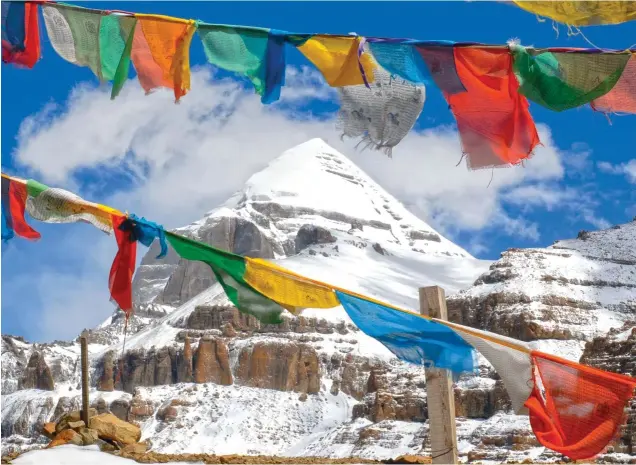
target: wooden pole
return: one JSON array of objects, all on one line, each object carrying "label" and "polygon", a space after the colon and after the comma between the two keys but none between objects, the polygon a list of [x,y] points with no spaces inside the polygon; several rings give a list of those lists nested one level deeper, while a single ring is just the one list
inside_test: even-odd
[{"label": "wooden pole", "polygon": [[[458,464],[458,459],[455,416],[455,406],[451,374],[447,369],[426,368],[426,383],[430,441],[432,460],[432,464]],[[437,286],[419,288],[420,308],[420,314],[444,320],[448,319],[444,289]]]},{"label": "wooden pole", "polygon": [[85,329],[80,336],[81,350],[81,360],[82,392],[82,408],[81,417],[87,428],[89,424],[89,391],[88,368],[88,359],[87,340],[88,334]]}]

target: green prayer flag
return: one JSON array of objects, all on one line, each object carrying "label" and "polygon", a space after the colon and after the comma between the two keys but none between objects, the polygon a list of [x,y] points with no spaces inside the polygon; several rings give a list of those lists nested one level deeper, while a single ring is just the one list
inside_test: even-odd
[{"label": "green prayer flag", "polygon": [[209,265],[230,301],[242,312],[252,315],[264,324],[279,324],[283,321],[281,317],[283,309],[279,304],[264,296],[248,284],[244,279],[246,264],[242,257],[178,235],[166,233],[167,239],[179,256],[187,260],[201,261]]},{"label": "green prayer flag", "polygon": [[202,41],[207,59],[213,65],[225,70],[241,74],[247,77],[253,84],[258,94],[263,95],[266,87],[265,76],[266,58],[268,42],[268,29],[252,28],[237,26],[213,25],[201,24],[197,31]]},{"label": "green prayer flag", "polygon": [[551,52],[529,49],[516,45],[511,48],[514,60],[513,68],[520,85],[519,92],[532,101],[554,111],[562,111],[584,105],[608,93],[617,83],[630,57],[629,53],[593,53],[571,52]]}]

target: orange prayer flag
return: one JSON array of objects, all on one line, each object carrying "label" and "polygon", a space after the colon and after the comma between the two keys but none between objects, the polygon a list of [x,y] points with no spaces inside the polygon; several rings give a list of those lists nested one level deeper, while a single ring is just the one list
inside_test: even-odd
[{"label": "orange prayer flag", "polygon": [[529,112],[527,99],[518,92],[519,84],[512,69],[513,61],[508,49],[469,47],[456,47],[454,51],[456,71],[467,92],[444,94],[456,120],[464,152],[468,155],[470,168],[482,168],[501,165],[516,164],[529,157],[539,140],[534,122]]},{"label": "orange prayer flag", "polygon": [[531,426],[539,442],[546,447],[574,459],[589,459],[602,452],[616,434],[624,418],[624,410],[636,387],[636,379],[630,377],[604,371],[539,352],[533,350],[532,355],[534,370],[534,388],[530,397],[525,404],[529,411]]},{"label": "orange prayer flag", "polygon": [[158,87],[173,88],[176,101],[186,94],[190,88],[189,50],[192,37],[196,29],[195,21],[155,15],[135,15],[137,21],[131,54],[131,58],[141,84],[147,93]]}]

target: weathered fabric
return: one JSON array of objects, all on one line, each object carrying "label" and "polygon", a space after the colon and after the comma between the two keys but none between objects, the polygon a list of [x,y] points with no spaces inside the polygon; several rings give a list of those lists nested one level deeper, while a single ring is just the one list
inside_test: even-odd
[{"label": "weathered fabric", "polygon": [[533,384],[532,367],[532,361],[530,355],[530,346],[526,343],[493,333],[465,327],[445,321],[433,319],[441,324],[449,326],[488,360],[502,380],[510,398],[513,409],[517,414],[528,413],[524,405],[531,393]]},{"label": "weathered fabric", "polygon": [[459,77],[456,70],[454,47],[446,45],[421,44],[416,46],[416,50],[424,61],[432,78],[441,91],[448,94],[454,94],[467,91]]},{"label": "weathered fabric", "polygon": [[63,189],[49,187],[32,180],[28,180],[27,185],[29,195],[26,204],[26,209],[30,216],[37,220],[49,223],[62,223],[87,222],[109,235],[112,230],[111,216],[114,210],[106,206],[89,202],[74,194]]},{"label": "weathered fabric", "polygon": [[33,67],[40,57],[40,43],[37,4],[28,2],[23,2],[3,1],[1,4],[1,23],[2,61],[5,63],[11,63],[29,68]]},{"label": "weathered fabric", "polygon": [[622,75],[614,87],[606,94],[592,101],[591,105],[594,110],[609,113],[629,113],[636,114],[636,54],[632,54],[630,59],[624,69]]},{"label": "weathered fabric", "polygon": [[353,36],[349,37],[339,37],[316,35],[296,46],[306,58],[316,66],[330,86],[335,87],[352,86],[365,84],[365,77],[367,83],[373,82],[374,76],[373,72],[376,65],[369,54],[359,54],[362,38]]},{"label": "weathered fabric", "polygon": [[132,312],[132,283],[136,262],[136,241],[130,230],[130,220],[124,216],[118,215],[112,215],[111,221],[114,231],[118,249],[110,270],[109,277],[109,288],[112,300],[116,302],[120,309],[125,312],[127,319]]},{"label": "weathered fabric", "polygon": [[526,403],[530,413],[530,423],[539,442],[546,447],[576,460],[590,459],[604,450],[616,434],[624,418],[624,411],[636,388],[636,379],[627,376],[606,372],[536,351],[532,353],[534,369],[534,387],[531,396]]},{"label": "weathered fabric", "polygon": [[432,79],[425,62],[420,54],[412,44],[404,44],[386,41],[388,42],[369,42],[369,48],[374,58],[378,64],[393,76],[397,76],[412,83],[425,85],[430,83]]},{"label": "weathered fabric", "polygon": [[137,72],[141,86],[148,93],[157,88],[162,87],[173,89],[176,101],[177,101],[190,90],[190,76],[189,51],[192,38],[197,26],[195,22],[165,16],[135,14],[137,20],[131,53],[132,62]]},{"label": "weathered fabric", "polygon": [[159,241],[160,247],[160,254],[155,258],[159,259],[164,257],[167,255],[168,249],[165,233],[163,227],[153,222],[148,221],[144,218],[138,218],[135,214],[128,215],[129,225],[128,227],[134,240],[138,241],[147,247],[151,247],[151,246],[155,239]]},{"label": "weathered fabric", "polygon": [[632,1],[618,0],[589,1],[585,0],[543,0],[539,1],[521,0],[514,0],[516,5],[525,10],[540,16],[544,16],[565,24],[576,26],[584,26],[606,24],[617,24],[636,19],[636,3]]},{"label": "weathered fabric", "polygon": [[10,178],[3,175],[1,185],[2,230],[1,237],[3,241],[7,241],[13,238],[16,234],[20,237],[32,240],[39,239],[41,235],[27,224],[24,216],[28,194],[26,184]]},{"label": "weathered fabric", "polygon": [[280,267],[275,264],[262,259],[245,257],[246,267],[244,278],[247,283],[263,295],[273,300],[294,314],[299,314],[304,308],[327,309],[336,307],[340,304],[333,290],[324,286],[314,283],[291,271]]},{"label": "weathered fabric", "polygon": [[264,323],[273,324],[278,324],[282,322],[281,314],[284,310],[279,304],[266,297],[250,286],[245,280],[246,264],[243,257],[212,247],[184,237],[171,234],[167,234],[168,241],[177,253],[184,259],[204,262],[210,266],[216,278],[223,288],[229,300],[242,312],[252,315]]},{"label": "weathered fabric", "polygon": [[468,372],[472,373],[478,368],[475,363],[476,355],[471,345],[450,328],[417,315],[394,309],[338,291],[335,292],[346,312],[360,330],[379,341],[401,360],[411,363],[447,369],[457,374]]},{"label": "weathered fabric", "polygon": [[534,148],[539,142],[538,134],[533,120],[529,112],[527,99],[518,92],[519,85],[513,71],[512,58],[507,49],[496,49],[485,47],[454,47],[456,72],[467,91],[454,94],[443,93],[456,119],[461,141],[469,168],[473,169],[517,164],[530,156]]},{"label": "weathered fabric", "polygon": [[203,24],[198,27],[198,34],[202,41],[207,58],[210,63],[222,69],[240,74],[248,78],[253,84],[258,95],[260,95],[263,103],[271,103],[280,97],[281,87],[284,83],[285,63],[284,37],[279,37],[275,32],[268,29],[237,26],[213,25]]},{"label": "weathered fabric", "polygon": [[627,53],[603,53],[551,52],[529,49],[518,45],[510,47],[514,58],[514,70],[520,85],[519,91],[530,100],[554,111],[562,111],[584,105],[610,92],[620,78],[631,54]]},{"label": "weathered fabric", "polygon": [[400,78],[395,79],[385,70],[378,66],[373,70],[374,76],[373,82],[369,88],[364,85],[341,87],[337,89],[340,99],[340,108],[338,116],[337,127],[345,137],[361,138],[361,143],[368,147],[383,151],[391,157],[392,150],[409,132],[415,124],[423,108],[425,100],[425,87],[421,85],[415,85]]},{"label": "weathered fabric", "polygon": [[101,81],[114,81],[112,97],[116,96],[119,92],[128,75],[132,42],[136,19],[132,17],[105,13],[100,11],[72,6],[56,4],[45,5],[42,8],[46,29],[50,40],[53,47],[62,58],[76,65],[89,67]]}]

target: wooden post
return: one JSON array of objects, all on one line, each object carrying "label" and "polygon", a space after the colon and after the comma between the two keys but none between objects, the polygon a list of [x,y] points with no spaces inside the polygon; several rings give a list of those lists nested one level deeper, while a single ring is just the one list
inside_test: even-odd
[{"label": "wooden post", "polygon": [[82,393],[82,408],[81,417],[87,428],[89,424],[89,391],[88,368],[88,359],[87,340],[88,334],[85,329],[80,336],[81,350],[81,361]]},{"label": "wooden post", "polygon": [[[432,464],[458,464],[458,459],[455,416],[455,405],[451,374],[447,369],[426,368],[426,383],[430,442],[431,446]],[[448,319],[444,289],[437,286],[419,288],[420,308],[420,314],[443,320]]]}]

